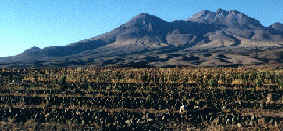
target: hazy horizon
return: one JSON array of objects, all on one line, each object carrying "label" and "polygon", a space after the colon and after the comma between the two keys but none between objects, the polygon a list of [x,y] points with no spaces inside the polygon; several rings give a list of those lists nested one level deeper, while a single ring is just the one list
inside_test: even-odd
[{"label": "hazy horizon", "polygon": [[76,1],[68,0],[59,0],[61,1],[50,0],[46,1],[42,0],[35,1],[23,0],[11,0],[7,1],[2,1],[0,7],[1,10],[0,21],[1,28],[0,33],[1,44],[0,57],[12,56],[21,53],[25,50],[35,46],[42,48],[50,46],[62,46],[99,35],[110,31],[129,21],[132,18],[140,13],[148,13],[156,16],[166,21],[171,22],[175,20],[185,20],[194,14],[204,10],[216,11],[219,7],[225,10],[237,10],[247,15],[260,21],[263,26],[267,27],[276,22],[283,23],[283,19],[282,15],[283,11],[283,1],[261,0],[242,1],[234,0],[225,1],[209,0],[196,1],[194,0],[177,0],[173,1],[165,0],[157,0],[153,1],[149,0],[139,1],[132,1],[122,0],[118,1],[112,0],[97,1],[85,0]]}]

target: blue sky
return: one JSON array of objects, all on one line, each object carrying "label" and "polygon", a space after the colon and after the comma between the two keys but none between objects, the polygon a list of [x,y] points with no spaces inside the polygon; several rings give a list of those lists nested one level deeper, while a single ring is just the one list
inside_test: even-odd
[{"label": "blue sky", "polygon": [[190,17],[194,14],[203,10],[208,10],[215,11],[219,8],[223,8],[225,10],[237,10],[247,15],[260,21],[266,27],[276,22],[283,23],[283,0],[225,0],[221,1],[217,0],[0,0],[0,57],[15,55],[21,53],[25,50],[35,46],[42,48],[50,46],[62,46],[99,35],[118,27],[140,13],[148,13],[159,17],[162,19],[170,22],[176,20],[184,20]]}]

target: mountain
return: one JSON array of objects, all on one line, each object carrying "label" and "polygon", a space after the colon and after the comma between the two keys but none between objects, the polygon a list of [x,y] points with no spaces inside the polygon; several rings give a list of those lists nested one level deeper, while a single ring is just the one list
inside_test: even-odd
[{"label": "mountain", "polygon": [[219,24],[224,25],[228,27],[241,28],[259,28],[257,27],[261,28],[263,27],[258,20],[256,20],[253,18],[251,18],[246,15],[245,14],[235,10],[231,10],[227,11],[220,8],[216,12],[212,12],[208,10],[202,10],[201,12],[197,13],[191,17],[186,20],[189,21],[205,23],[214,24]]},{"label": "mountain", "polygon": [[271,28],[277,31],[283,32],[283,24],[282,24],[278,22],[275,23],[271,25],[270,24],[270,28]]},{"label": "mountain", "polygon": [[37,47],[33,47],[16,56],[0,58],[0,67],[17,68],[46,67],[107,67],[111,66],[118,67],[132,66],[137,67],[156,67],[195,66],[207,67],[216,66],[252,66],[256,65],[271,66],[271,65],[278,66],[282,65],[283,51],[283,25],[280,23],[273,24],[268,27],[262,26],[259,21],[235,10],[227,10],[219,9],[214,12],[206,10],[197,13],[185,20],[176,20],[172,22],[167,22],[156,16],[146,13],[142,13],[132,18],[130,21],[111,31],[101,35],[64,46],[54,46],[41,49]]}]

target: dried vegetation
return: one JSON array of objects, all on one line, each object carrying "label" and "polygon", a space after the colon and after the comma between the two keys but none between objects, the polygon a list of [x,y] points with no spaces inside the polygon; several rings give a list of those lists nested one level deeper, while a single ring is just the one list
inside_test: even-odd
[{"label": "dried vegetation", "polygon": [[[283,70],[280,68],[139,68],[62,68],[46,69],[42,68],[40,69],[0,69],[0,83],[1,87],[0,94],[0,129],[5,130],[9,129],[16,130],[64,130],[80,129],[93,130],[111,130],[115,129],[154,130],[176,129],[189,130],[283,130],[282,114],[283,104],[282,92],[283,82]],[[182,104],[187,104],[191,107],[185,112],[180,113],[179,109]]]}]

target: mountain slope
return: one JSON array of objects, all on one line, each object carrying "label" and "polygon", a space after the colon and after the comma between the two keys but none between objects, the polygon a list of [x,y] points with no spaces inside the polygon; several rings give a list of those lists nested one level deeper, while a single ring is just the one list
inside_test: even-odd
[{"label": "mountain slope", "polygon": [[[263,64],[281,64],[282,60],[281,53],[283,42],[283,25],[277,22],[269,27],[263,27],[258,20],[249,17],[243,13],[235,10],[227,10],[219,9],[215,12],[204,10],[190,17],[186,20],[178,20],[171,22],[165,21],[158,17],[144,13],[139,14],[126,23],[111,31],[101,35],[64,46],[55,46],[42,49],[35,47],[31,48],[16,56],[4,58],[0,58],[0,67],[20,67],[24,68],[37,67],[67,67],[88,66],[92,67],[121,66],[149,66],[168,67],[176,65],[191,66],[237,66],[241,65],[246,66]],[[270,55],[260,55],[262,54],[272,54]]]}]

